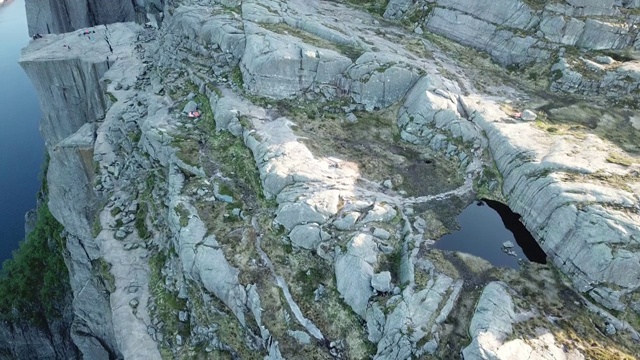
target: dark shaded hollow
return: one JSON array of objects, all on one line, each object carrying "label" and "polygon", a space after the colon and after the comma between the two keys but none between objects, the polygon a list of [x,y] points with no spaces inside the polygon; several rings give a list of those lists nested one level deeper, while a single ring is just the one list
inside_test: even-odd
[{"label": "dark shaded hollow", "polygon": [[539,245],[535,239],[520,220],[521,216],[519,214],[515,213],[505,204],[496,201],[488,200],[481,200],[498,213],[503,221],[505,228],[512,232],[517,244],[523,251],[528,260],[538,263],[546,264],[547,255]]}]

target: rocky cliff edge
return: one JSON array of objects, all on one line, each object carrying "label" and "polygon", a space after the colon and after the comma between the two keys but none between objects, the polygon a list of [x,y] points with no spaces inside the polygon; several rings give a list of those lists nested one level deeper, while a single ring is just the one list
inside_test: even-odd
[{"label": "rocky cliff edge", "polygon": [[[68,231],[69,266],[74,297],[74,340],[85,358],[179,358],[196,355],[241,358],[373,358],[445,357],[462,352],[466,358],[511,359],[516,353],[545,358],[589,358],[602,349],[620,357],[637,353],[638,266],[638,208],[637,155],[599,132],[543,118],[529,123],[511,115],[523,106],[539,107],[560,118],[570,111],[523,87],[486,59],[473,66],[456,56],[457,45],[413,35],[359,10],[336,2],[248,1],[203,6],[189,1],[167,7],[163,24],[159,31],[124,23],[94,28],[104,38],[93,41],[79,33],[46,36],[29,44],[21,63],[36,85],[45,117],[43,128],[50,156],[50,209]],[[476,192],[501,197],[518,212],[555,265],[527,265],[520,271],[498,269],[472,256],[439,252],[430,247],[460,206],[472,200]],[[604,112],[634,136],[633,110],[617,112],[588,108]],[[200,118],[187,116],[198,109]]]}]

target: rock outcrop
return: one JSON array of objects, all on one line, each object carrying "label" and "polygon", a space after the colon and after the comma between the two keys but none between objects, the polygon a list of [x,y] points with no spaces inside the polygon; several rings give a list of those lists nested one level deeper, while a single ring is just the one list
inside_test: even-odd
[{"label": "rock outcrop", "polygon": [[99,247],[92,235],[95,221],[102,199],[94,191],[94,147],[96,122],[104,118],[109,99],[100,84],[100,79],[117,58],[131,53],[137,27],[130,24],[116,24],[109,28],[103,27],[95,29],[96,34],[103,37],[102,41],[93,42],[74,33],[72,39],[53,35],[34,42],[21,56],[21,64],[34,83],[44,115],[41,127],[50,158],[49,168],[47,173],[49,188],[49,210],[64,225],[67,232],[67,246],[71,285],[74,295],[72,335],[74,341],[84,356],[97,359],[118,357],[119,352],[111,322],[111,312],[105,286],[96,280],[94,264],[101,256]]},{"label": "rock outcrop", "polygon": [[157,14],[163,12],[164,0],[137,0],[133,1],[117,0],[106,3],[93,0],[72,1],[66,0],[61,1],[53,0],[25,0],[29,34],[50,34],[65,33],[98,25],[106,25],[119,22],[142,21],[147,22],[147,14]]},{"label": "rock outcrop", "polygon": [[[424,30],[441,35],[457,42],[486,52],[501,65],[510,65],[515,68],[548,64],[548,59],[553,59],[553,66],[544,74],[548,75],[552,90],[589,95],[604,95],[616,101],[621,96],[630,96],[636,99],[639,86],[637,53],[640,49],[638,26],[639,18],[635,13],[636,5],[632,2],[616,2],[566,1],[542,3],[516,0],[470,2],[453,0],[407,2],[403,0],[391,0],[388,5],[384,17],[392,19],[402,19],[420,32]],[[604,50],[620,60],[599,64],[597,59]]]},{"label": "rock outcrop", "polygon": [[[67,257],[74,299],[71,335],[84,359],[188,357],[194,356],[272,359],[293,358],[346,358],[407,359],[462,351],[466,359],[540,355],[545,345],[559,358],[581,359],[582,353],[561,350],[567,343],[544,330],[559,322],[543,315],[559,306],[541,296],[532,307],[529,286],[576,310],[576,295],[559,280],[534,282],[528,278],[554,271],[547,267],[530,267],[528,273],[496,269],[469,256],[438,252],[431,247],[446,220],[436,209],[470,201],[485,182],[516,211],[555,264],[581,293],[624,316],[631,313],[640,283],[639,223],[635,156],[628,165],[612,162],[610,153],[620,149],[591,133],[580,140],[544,132],[537,121],[520,121],[506,113],[507,94],[523,95],[507,86],[478,90],[468,78],[476,75],[425,39],[392,26],[381,28],[380,20],[344,4],[325,1],[246,0],[203,5],[195,1],[174,2],[168,7],[160,30],[127,23],[91,28],[92,39],[78,31],[32,41],[20,60],[36,86],[45,116],[42,127],[49,157],[50,210],[66,228]],[[565,42],[588,49],[633,47],[635,29],[613,30],[600,20],[624,13],[618,4],[575,0],[538,9],[516,0],[478,4],[455,0],[429,2],[390,1],[386,17],[400,17],[423,11],[422,29],[442,33],[462,43],[486,50],[505,65],[551,56]],[[637,335],[629,325],[608,315],[580,313],[578,320],[590,324],[606,322],[625,352],[631,347],[622,336]],[[526,342],[518,324],[534,319],[545,323],[536,339]],[[468,330],[472,344],[460,340]],[[112,14],[128,14],[128,5]],[[602,333],[588,332],[601,341]]]},{"label": "rock outcrop", "polygon": [[[438,79],[424,78],[408,95],[400,113],[399,124],[403,130],[402,135],[407,141],[427,145],[451,155],[457,155],[464,166],[470,157],[465,149],[480,149],[487,145],[504,180],[502,191],[510,207],[522,216],[522,220],[554,263],[570,276],[580,291],[589,291],[593,297],[609,308],[620,310],[625,307],[623,298],[638,289],[640,274],[625,269],[635,268],[640,259],[636,250],[640,219],[637,214],[638,194],[630,188],[606,186],[606,174],[604,184],[594,180],[599,173],[621,176],[632,184],[630,176],[635,170],[607,161],[613,148],[595,136],[587,136],[578,143],[569,136],[550,137],[526,122],[516,123],[504,122],[508,117],[497,104],[478,97],[454,97],[449,95],[447,84]],[[459,150],[451,138],[468,144]],[[481,141],[481,133],[485,134],[487,142]],[[567,153],[568,149],[573,149],[572,156]],[[583,174],[574,178],[570,174]]]},{"label": "rock outcrop", "polygon": [[535,338],[530,339],[526,342],[521,339],[507,340],[513,332],[513,327],[515,323],[528,320],[532,315],[529,311],[518,311],[515,307],[508,289],[504,283],[492,282],[485,287],[476,306],[475,313],[471,321],[469,332],[474,341],[462,351],[463,359],[529,359],[533,358],[546,359],[567,359],[571,360],[586,359],[577,349],[566,350],[556,344],[554,336],[549,330],[542,328],[536,329],[537,333]]},{"label": "rock outcrop", "polygon": [[0,357],[4,359],[79,359],[80,355],[77,348],[69,337],[70,330],[63,321],[54,321],[46,324],[44,327],[37,327],[29,323],[12,323],[6,322],[0,323]]},{"label": "rock outcrop", "polygon": [[416,25],[461,43],[488,52],[499,62],[505,65],[529,63],[547,58],[561,46],[573,46],[589,50],[617,50],[637,46],[637,30],[633,24],[638,21],[630,10],[632,4],[622,4],[612,1],[595,2],[591,1],[569,1],[541,3],[518,0],[511,0],[471,2],[455,0],[419,1],[413,3],[402,0],[391,0],[384,17],[397,19],[404,18],[420,18]]}]

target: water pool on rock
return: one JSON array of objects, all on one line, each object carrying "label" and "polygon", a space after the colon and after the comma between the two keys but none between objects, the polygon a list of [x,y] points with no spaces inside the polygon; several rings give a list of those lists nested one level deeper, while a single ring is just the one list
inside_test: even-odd
[{"label": "water pool on rock", "polygon": [[435,243],[434,247],[441,250],[458,251],[467,253],[484,258],[496,266],[518,268],[520,259],[527,259],[532,262],[546,263],[546,255],[526,228],[520,221],[520,215],[513,213],[508,206],[499,202],[488,200],[479,200],[466,207],[457,218],[460,225],[460,230],[442,237]]}]

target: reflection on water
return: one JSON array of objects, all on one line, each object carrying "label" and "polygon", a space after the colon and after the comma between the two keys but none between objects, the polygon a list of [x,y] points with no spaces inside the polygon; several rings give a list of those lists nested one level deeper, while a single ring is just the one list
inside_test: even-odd
[{"label": "reflection on water", "polygon": [[515,268],[519,267],[520,258],[535,262],[546,263],[546,255],[526,228],[520,221],[520,216],[512,212],[508,206],[498,202],[487,200],[482,200],[469,205],[458,217],[458,221],[461,227],[459,231],[446,235],[436,242],[434,247],[438,249],[464,252],[484,258],[497,266]]}]

